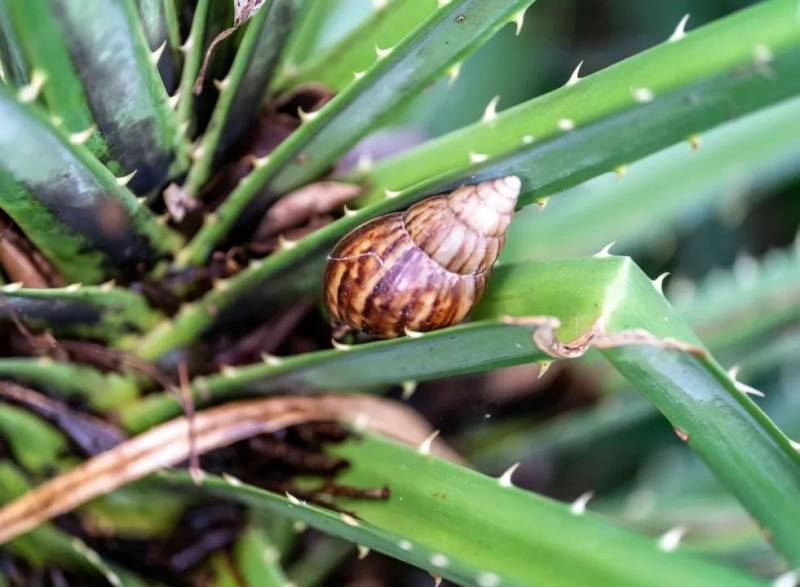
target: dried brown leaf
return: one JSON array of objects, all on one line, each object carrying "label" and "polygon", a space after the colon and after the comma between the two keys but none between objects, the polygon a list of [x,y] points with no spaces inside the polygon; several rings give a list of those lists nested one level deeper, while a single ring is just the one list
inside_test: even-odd
[{"label": "dried brown leaf", "polygon": [[[389,435],[401,441],[417,445],[430,431],[430,427],[408,407],[382,398],[352,395],[331,395],[308,397],[279,397],[235,402],[200,412],[194,416],[194,438],[190,439],[187,417],[176,418],[87,461],[74,469],[43,484],[0,509],[0,546],[49,519],[67,512],[91,500],[161,469],[184,462],[194,450],[198,455],[251,437],[307,422],[340,421]],[[442,443],[436,443],[432,451],[446,457],[458,457]]]},{"label": "dried brown leaf", "polygon": [[206,51],[202,65],[193,89],[194,93],[199,95],[201,93],[207,69],[216,46],[225,39],[229,37],[242,25],[252,18],[265,2],[265,0],[234,0],[234,19],[233,26],[220,32],[212,41]]},{"label": "dried brown leaf", "polygon": [[48,284],[46,279],[38,270],[33,260],[18,247],[8,239],[0,240],[0,264],[11,281],[22,283],[25,288],[47,288]]},{"label": "dried brown leaf", "polygon": [[331,181],[322,181],[305,186],[284,196],[273,205],[265,215],[256,233],[256,240],[265,240],[283,232],[288,229],[303,225],[314,217],[334,211],[358,196],[361,190],[360,185]]},{"label": "dried brown leaf", "polygon": [[201,206],[200,202],[196,199],[189,196],[187,192],[180,186],[172,182],[164,191],[163,196],[166,207],[171,217],[176,223],[180,223],[186,218],[187,214],[192,214],[196,213],[200,210]]}]

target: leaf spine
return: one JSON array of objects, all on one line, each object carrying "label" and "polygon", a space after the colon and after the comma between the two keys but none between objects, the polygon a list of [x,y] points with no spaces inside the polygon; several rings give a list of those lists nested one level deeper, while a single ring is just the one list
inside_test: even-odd
[{"label": "leaf spine", "polygon": [[153,65],[157,65],[161,58],[163,54],[166,47],[167,42],[165,39],[158,48],[151,52],[150,58]]},{"label": "leaf spine", "polygon": [[34,69],[29,83],[21,88],[18,94],[18,100],[22,103],[29,103],[35,101],[38,97],[46,81],[46,76],[41,70]]},{"label": "leaf spine", "polygon": [[671,552],[677,549],[681,541],[687,532],[687,528],[681,526],[677,526],[669,530],[659,537],[658,542],[658,546],[662,551]]},{"label": "leaf spine", "polygon": [[512,477],[521,464],[522,463],[518,462],[513,464],[504,472],[502,474],[498,479],[499,486],[506,488],[513,487]]},{"label": "leaf spine", "polygon": [[581,515],[585,513],[587,505],[594,495],[594,491],[586,491],[572,502],[570,509],[571,513],[575,515]]},{"label": "leaf spine", "polygon": [[439,435],[439,430],[435,430],[425,439],[421,442],[417,449],[417,453],[425,456],[430,454],[433,442]]},{"label": "leaf spine", "polygon": [[616,241],[612,241],[606,245],[599,251],[592,256],[598,258],[604,258],[612,256],[611,252],[611,248],[616,244]]},{"label": "leaf spine", "polygon": [[487,105],[481,118],[481,122],[488,123],[494,121],[497,117],[497,106],[500,99],[500,95],[493,97]]},{"label": "leaf spine", "polygon": [[582,59],[577,65],[573,71],[569,78],[565,84],[565,87],[570,87],[578,83],[582,79],[580,76],[580,70],[584,62]]},{"label": "leaf spine", "polygon": [[685,28],[690,16],[687,12],[681,19],[676,27],[673,32],[668,39],[668,42],[674,42],[678,41],[682,39],[686,36]]}]

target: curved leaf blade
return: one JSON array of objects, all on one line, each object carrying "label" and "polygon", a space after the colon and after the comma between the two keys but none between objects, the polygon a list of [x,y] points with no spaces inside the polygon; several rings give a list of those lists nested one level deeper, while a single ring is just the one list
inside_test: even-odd
[{"label": "curved leaf blade", "polygon": [[79,145],[71,143],[68,138],[48,124],[47,120],[34,107],[19,103],[6,87],[0,87],[0,117],[4,121],[0,131],[0,206],[17,224],[68,280],[95,284],[108,276],[143,263],[149,264],[157,258],[175,250],[181,239],[168,228],[157,223],[155,217],[106,169]]},{"label": "curved leaf blade", "polygon": [[219,86],[219,94],[212,116],[198,146],[198,157],[191,166],[185,186],[188,193],[196,195],[212,173],[214,162],[219,160],[220,154],[242,136],[258,113],[264,93],[287,38],[292,28],[300,0],[272,0],[259,8],[248,24],[230,70]]},{"label": "curved leaf blade", "polygon": [[[525,192],[520,201],[523,205],[626,164],[728,120],[800,92],[800,81],[794,73],[800,65],[800,45],[795,22],[796,4],[791,0],[768,0],[701,27],[677,41],[663,43],[580,80],[498,114],[496,118],[478,122],[376,165],[362,181],[369,189],[363,200],[370,203],[384,199],[384,189],[400,191],[433,177],[441,177],[442,187],[513,173],[523,178]],[[768,61],[759,58],[759,50],[771,53]]]},{"label": "curved leaf blade", "polygon": [[[709,581],[733,585],[761,585],[760,581],[681,552],[664,553],[655,541],[632,534],[590,513],[575,516],[568,506],[513,487],[502,486],[497,480],[391,442],[367,436],[329,449],[332,454],[346,458],[352,466],[339,480],[344,483],[369,487],[389,486],[391,495],[388,501],[337,499],[336,505],[356,515],[351,519],[329,510],[210,476],[203,489],[219,496],[235,499],[256,508],[279,512],[303,521],[324,532],[355,542],[409,563],[461,585],[483,587],[487,585],[579,587],[589,584],[601,586],[679,585],[709,585]],[[162,477],[188,485],[186,477],[168,473]]]}]

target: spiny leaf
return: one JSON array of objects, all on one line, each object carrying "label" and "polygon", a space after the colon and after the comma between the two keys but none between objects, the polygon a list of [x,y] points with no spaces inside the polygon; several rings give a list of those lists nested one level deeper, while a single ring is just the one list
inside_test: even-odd
[{"label": "spiny leaf", "polygon": [[285,90],[306,82],[322,83],[335,92],[340,92],[354,81],[354,74],[365,72],[375,61],[375,47],[387,48],[395,46],[416,27],[432,15],[438,8],[436,0],[399,0],[389,2],[376,8],[372,15],[354,30],[330,48],[320,52],[313,58],[295,65],[291,71],[287,71],[285,78],[277,80],[275,88]]},{"label": "spiny leaf", "polygon": [[[177,12],[174,0],[135,0],[139,12],[143,30],[151,51],[162,51],[157,66],[166,90],[170,93],[176,91],[178,86],[181,61],[179,27]],[[160,49],[165,42],[164,49]]]},{"label": "spiny leaf", "polygon": [[[575,587],[589,584],[606,586],[677,585],[705,586],[716,581],[726,585],[762,585],[758,580],[681,552],[664,553],[655,541],[626,531],[591,513],[575,515],[568,506],[516,488],[501,485],[497,480],[385,440],[367,436],[328,449],[332,454],[345,458],[352,464],[339,481],[359,487],[391,487],[389,500],[336,499],[335,505],[355,515],[345,515],[298,500],[291,496],[280,496],[252,487],[209,476],[203,488],[217,496],[235,499],[256,508],[289,515],[320,530],[402,560],[461,585],[480,587],[503,585],[522,587],[544,585]],[[188,484],[185,476],[168,473],[162,477]]]},{"label": "spiny leaf", "polygon": [[350,147],[378,124],[389,111],[417,94],[419,90],[442,73],[450,63],[484,43],[518,11],[530,4],[532,0],[455,0],[444,5],[397,46],[379,53],[374,64],[365,75],[339,94],[311,117],[270,155],[269,160],[241,182],[214,214],[214,222],[207,222],[194,238],[178,261],[182,265],[201,264],[213,248],[241,218],[252,219],[265,209],[271,200],[316,178]]},{"label": "spiny leaf", "polygon": [[[57,563],[67,569],[77,570],[84,574],[102,576],[112,584],[123,587],[134,586],[130,583],[121,581],[109,565],[102,560],[98,554],[77,538],[73,537],[48,523],[10,543],[8,549],[36,567]],[[23,472],[8,462],[0,462],[0,503],[4,503],[23,494],[30,486]]]},{"label": "spiny leaf", "polygon": [[555,258],[593,253],[609,242],[615,241],[614,251],[627,253],[661,236],[670,236],[683,225],[697,221],[698,217],[743,201],[748,203],[771,187],[788,180],[800,161],[800,137],[792,125],[800,116],[800,98],[793,98],[719,127],[704,135],[702,148],[695,152],[682,143],[668,148],[629,166],[622,177],[615,173],[610,173],[575,187],[549,200],[545,209],[531,205],[518,212],[509,228],[506,244],[500,262],[505,263],[537,258]]},{"label": "spiny leaf", "polygon": [[[792,360],[800,351],[800,333],[797,328],[797,312],[793,310],[800,305],[800,257],[796,251],[776,251],[751,266],[748,279],[743,279],[742,270],[719,272],[697,284],[694,295],[677,303],[676,309],[701,336],[715,356],[740,366],[748,382]],[[460,445],[468,447],[466,453],[491,471],[506,463],[518,461],[533,454],[550,454],[559,450],[579,450],[608,435],[623,438],[631,428],[658,417],[653,405],[625,390],[627,382],[601,380],[597,385],[612,392],[603,405],[569,414],[534,426],[529,418],[509,422],[469,435]],[[764,307],[776,308],[777,312],[764,313]]]},{"label": "spiny leaf", "polygon": [[[325,256],[339,238],[360,224],[379,215],[401,209],[426,196],[468,182],[510,174],[522,175],[526,202],[600,174],[730,118],[732,103],[739,114],[779,100],[800,89],[800,78],[792,73],[800,62],[800,41],[791,20],[794,10],[791,0],[771,0],[694,31],[677,43],[663,44],[582,80],[498,115],[496,119],[450,134],[426,146],[386,162],[365,180],[379,200],[333,223],[246,269],[227,283],[225,292],[212,291],[202,302],[173,323],[152,334],[153,350],[145,351],[150,357],[190,341],[215,323],[207,309],[213,308],[223,311],[245,302],[249,308],[267,307],[281,298],[290,299],[319,287]],[[766,42],[774,52],[769,66],[774,78],[765,77],[763,63],[754,60],[753,47]],[[652,88],[656,99],[640,104],[629,90],[642,84]],[[576,117],[577,129],[568,132],[558,129],[558,121],[566,115]],[[489,152],[489,158],[481,164],[471,164],[469,152]],[[205,230],[213,232],[219,221],[216,215]],[[539,139],[527,144],[525,138],[529,132]],[[692,59],[697,54],[708,55],[704,60]],[[250,184],[246,179],[236,191]],[[715,50],[721,44],[726,50]]]},{"label": "spiny leaf", "polygon": [[192,165],[185,186],[189,194],[196,195],[211,174],[214,162],[219,160],[220,153],[232,145],[248,128],[257,114],[266,87],[284,44],[293,24],[300,0],[271,0],[261,7],[247,24],[247,29],[238,48],[231,68],[224,79],[218,84],[219,94],[213,114],[197,148],[198,157]]},{"label": "spiny leaf", "polygon": [[[597,347],[664,414],[712,470],[772,534],[776,545],[792,563],[800,560],[800,543],[794,530],[800,522],[800,503],[790,497],[800,491],[800,455],[786,438],[713,359],[652,283],[628,258],[606,257],[544,263],[525,263],[498,267],[473,317],[477,320],[495,320],[506,315],[517,316],[519,320],[503,320],[511,325],[532,328],[534,345],[528,346],[528,360],[537,359],[537,351],[558,358],[581,356],[589,347]],[[259,390],[259,375],[263,375],[264,391],[269,392],[274,372],[268,366],[246,368],[231,374],[229,386],[218,377],[205,383],[209,396]],[[396,349],[412,348],[434,338],[457,340],[461,334],[482,326],[480,322],[386,343],[371,343],[342,352],[357,358],[358,352],[372,352],[381,345],[396,345]],[[280,372],[284,387],[296,389],[307,368],[326,355],[317,353],[288,359],[298,377],[293,380],[291,371]],[[523,359],[526,347],[519,348],[496,335],[483,336],[483,346],[497,342],[509,363]],[[494,355],[492,363],[486,363],[481,350],[479,356],[458,364],[457,374],[502,365],[503,356]],[[436,351],[427,361],[447,365],[458,360],[458,355]],[[388,371],[386,366],[398,363],[389,351],[382,360],[372,362],[374,370]],[[425,375],[425,362],[416,374],[417,364],[405,364],[404,379],[416,379],[415,374]],[[358,366],[359,377],[369,372],[369,365]]]},{"label": "spiny leaf", "polygon": [[186,127],[186,135],[193,138],[197,133],[198,106],[196,102],[197,97],[193,90],[207,51],[215,38],[223,32],[232,19],[232,4],[226,1],[198,0],[194,12],[190,31],[182,46],[185,56],[179,89],[180,93],[177,106],[177,115],[182,127]]},{"label": "spiny leaf", "polygon": [[150,263],[161,256],[176,249],[181,239],[168,228],[157,223],[155,217],[106,169],[80,145],[74,144],[61,132],[51,126],[37,108],[18,102],[7,87],[0,85],[0,117],[4,121],[0,131],[0,206],[19,226],[44,255],[50,259],[66,280],[95,283],[122,270],[131,269],[142,263]]},{"label": "spiny leaf", "polygon": [[[768,0],[692,31],[677,42],[666,42],[566,86],[423,145],[375,166],[362,181],[369,189],[363,200],[370,203],[383,199],[385,190],[400,191],[433,177],[440,177],[442,186],[514,173],[524,179],[523,205],[633,161],[728,120],[800,92],[800,80],[794,73],[800,65],[800,43],[794,19],[797,4],[792,0]],[[770,54],[768,62],[763,61],[764,47]],[[702,60],[692,58],[702,53]]]},{"label": "spiny leaf", "polygon": [[5,286],[0,292],[0,320],[6,321],[18,319],[36,328],[50,328],[57,332],[101,339],[115,345],[123,344],[122,338],[134,332],[140,332],[153,327],[161,318],[160,313],[150,308],[143,296],[131,290],[86,286],[44,289],[18,289],[11,286]]},{"label": "spiny leaf", "polygon": [[140,21],[132,0],[99,0],[87,3],[64,0],[11,0],[9,9],[30,66],[45,78],[42,95],[48,108],[70,133],[87,133],[87,147],[109,166],[115,174],[124,175],[136,172],[128,184],[137,194],[147,194],[163,185],[170,175],[186,168],[185,146],[174,115],[168,104],[164,86],[153,64]]},{"label": "spiny leaf", "polygon": [[[228,403],[193,415],[193,434],[186,435],[188,417],[182,417],[162,425],[106,451],[46,482],[0,509],[0,545],[34,528],[53,517],[72,510],[165,467],[172,466],[184,461],[192,454],[200,454],[260,435],[308,422],[339,421],[345,423],[355,422],[357,414],[364,414],[370,418],[370,428],[379,431],[396,431],[395,436],[417,442],[417,435],[430,433],[429,426],[416,414],[401,404],[370,397],[328,395],[314,398],[286,397]],[[452,451],[443,450],[440,454],[452,455]]]},{"label": "spiny leaf", "polygon": [[[220,399],[236,395],[274,393],[287,390],[302,391],[346,390],[355,389],[369,390],[410,380],[422,381],[550,358],[529,344],[533,327],[509,325],[497,320],[487,320],[430,333],[418,338],[406,338],[360,344],[348,350],[332,349],[283,358],[266,356],[264,363],[226,370],[223,374],[197,380],[192,387],[196,402],[202,402],[204,398]],[[129,407],[120,416],[128,429],[139,431],[180,412],[181,408],[175,398],[167,394],[157,394]]]}]

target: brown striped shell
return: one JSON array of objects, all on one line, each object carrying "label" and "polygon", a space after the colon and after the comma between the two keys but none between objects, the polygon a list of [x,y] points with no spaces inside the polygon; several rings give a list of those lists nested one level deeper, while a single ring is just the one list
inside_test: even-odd
[{"label": "brown striped shell", "polygon": [[353,230],[338,243],[329,257],[324,282],[324,300],[333,318],[368,334],[383,338],[398,337],[409,331],[424,332],[460,323],[480,299],[492,268],[504,244],[506,230],[514,211],[521,184],[519,177],[509,176],[459,188],[451,193],[428,198],[417,203],[407,210],[378,217]]}]

